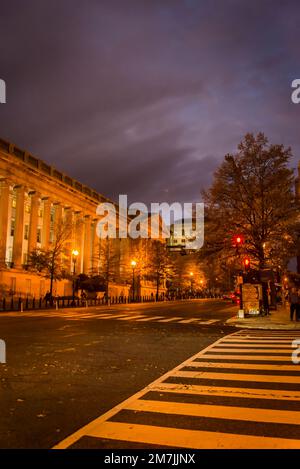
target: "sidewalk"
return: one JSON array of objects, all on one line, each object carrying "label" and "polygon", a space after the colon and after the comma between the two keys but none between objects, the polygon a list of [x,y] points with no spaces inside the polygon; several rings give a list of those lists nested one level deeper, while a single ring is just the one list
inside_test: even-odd
[{"label": "sidewalk", "polygon": [[300,330],[300,322],[290,321],[289,305],[285,306],[281,306],[275,311],[271,310],[271,316],[259,316],[247,317],[243,319],[239,318],[236,316],[226,321],[226,324],[241,328],[270,329]]}]

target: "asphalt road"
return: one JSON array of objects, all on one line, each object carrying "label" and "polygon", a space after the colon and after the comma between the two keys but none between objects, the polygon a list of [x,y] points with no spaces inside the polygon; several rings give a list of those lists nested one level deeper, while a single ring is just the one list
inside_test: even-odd
[{"label": "asphalt road", "polygon": [[182,302],[155,304],[117,305],[110,308],[106,307],[71,310],[24,313],[6,313],[0,315],[0,338],[5,340],[7,351],[7,364],[0,364],[0,392],[1,408],[0,431],[0,448],[50,448],[76,430],[124,400],[182,362],[226,334],[236,330],[225,325],[225,320],[235,314],[237,308],[221,300],[193,300]]}]

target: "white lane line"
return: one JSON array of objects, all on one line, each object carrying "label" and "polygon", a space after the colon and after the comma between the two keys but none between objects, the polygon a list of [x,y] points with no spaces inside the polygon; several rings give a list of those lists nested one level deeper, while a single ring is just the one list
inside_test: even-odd
[{"label": "white lane line", "polygon": [[138,319],[137,322],[145,322],[154,320],[159,319],[165,317],[163,316],[150,316],[152,317],[147,317],[142,319]]},{"label": "white lane line", "polygon": [[153,412],[163,414],[185,415],[198,417],[215,418],[256,422],[274,423],[285,424],[300,425],[300,411],[275,410],[254,408],[216,405],[209,405],[173,402],[167,401],[162,401],[138,399],[125,407],[126,410],[149,412]]},{"label": "white lane line", "polygon": [[279,353],[285,353],[285,351],[288,355],[292,351],[291,347],[286,347],[282,349],[278,350],[267,349],[259,348],[250,348],[246,349],[237,347],[237,348],[231,347],[233,348],[229,348],[223,347],[223,344],[219,344],[221,345],[217,347],[213,350],[216,352],[233,352],[238,353],[236,352],[241,352],[245,353],[244,358],[246,357],[246,353],[251,353],[264,354],[265,356],[269,356],[269,354],[278,352]]},{"label": "white lane line", "polygon": [[120,440],[165,446],[175,446],[180,448],[203,449],[225,448],[240,449],[254,448],[257,449],[293,449],[300,448],[300,440],[269,437],[251,436],[240,434],[235,434],[215,432],[191,430],[145,425],[127,423],[109,422],[106,421],[92,428],[88,431],[87,436],[109,439]]},{"label": "white lane line", "polygon": [[284,383],[300,384],[300,376],[288,376],[284,374],[282,375],[266,375],[258,374],[230,373],[213,372],[201,371],[203,372],[195,371],[176,371],[173,375],[173,377],[179,377],[199,379],[219,380],[234,381],[248,381],[255,382]]},{"label": "white lane line", "polygon": [[288,355],[282,356],[275,356],[267,355],[263,356],[259,355],[241,355],[235,354],[237,355],[231,354],[233,355],[225,354],[227,355],[221,354],[213,354],[207,353],[209,354],[204,354],[202,358],[206,358],[211,360],[218,359],[222,359],[223,361],[229,359],[252,361],[284,361],[286,362],[288,358]]},{"label": "white lane line", "polygon": [[156,322],[162,323],[166,323],[179,320],[184,318],[182,317],[172,317],[170,318],[159,320]]},{"label": "white lane line", "polygon": [[159,383],[155,386],[151,387],[148,391],[162,392],[197,395],[228,397],[233,397],[257,399],[300,401],[300,391],[295,391],[263,389],[259,388],[260,389],[241,387],[234,388],[234,387],[211,386],[195,385],[190,385],[162,382],[164,383]]},{"label": "white lane line", "polygon": [[189,318],[191,319],[187,319],[183,320],[177,322],[181,324],[186,324],[191,323],[197,321],[199,321],[199,318]]},{"label": "white lane line", "polygon": [[248,369],[258,370],[281,371],[297,371],[297,368],[295,368],[295,365],[282,365],[278,364],[274,365],[266,364],[259,364],[255,363],[255,364],[244,363],[214,362],[208,362],[194,361],[188,366],[198,368],[215,368],[220,369],[224,368],[233,369],[239,369],[243,370]]},{"label": "white lane line", "polygon": [[212,320],[203,321],[199,321],[199,324],[203,324],[202,325],[206,324],[206,325],[215,323],[219,321],[218,319],[210,319]]},{"label": "white lane line", "polygon": [[142,318],[146,316],[144,315],[129,315],[129,316],[122,318],[117,319],[120,320],[129,320],[127,321],[136,320],[139,318]]}]

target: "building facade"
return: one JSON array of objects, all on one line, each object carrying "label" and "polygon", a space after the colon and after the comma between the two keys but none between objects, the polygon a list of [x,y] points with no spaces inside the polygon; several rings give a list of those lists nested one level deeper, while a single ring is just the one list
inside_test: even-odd
[{"label": "building facade", "polygon": [[[76,250],[78,254],[76,261],[76,274],[100,274],[103,267],[103,248],[96,232],[97,223],[99,219],[96,214],[97,205],[102,202],[111,202],[107,198],[11,143],[0,138],[0,296],[29,296],[37,298],[44,296],[49,289],[49,280],[44,276],[33,272],[28,265],[29,254],[37,250],[48,251],[54,244],[57,236],[56,229],[65,224],[71,227],[61,260],[64,270],[70,276],[54,283],[54,294],[61,296],[72,294],[72,281],[70,277],[74,272],[74,265],[72,261],[72,251]],[[130,258],[132,250],[132,239],[117,239],[112,241],[113,272],[111,273],[110,290],[111,295],[128,295],[130,291]],[[145,285],[141,287],[140,294],[150,294],[155,291],[154,286]]]}]

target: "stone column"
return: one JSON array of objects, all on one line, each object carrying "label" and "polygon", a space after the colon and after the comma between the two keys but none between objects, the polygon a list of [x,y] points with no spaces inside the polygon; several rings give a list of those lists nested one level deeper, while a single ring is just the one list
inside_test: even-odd
[{"label": "stone column", "polygon": [[66,256],[65,261],[66,263],[65,268],[71,272],[73,268],[72,263],[72,257],[71,252],[73,248],[73,246],[75,242],[75,233],[73,221],[73,212],[71,208],[69,207],[65,207],[64,210],[64,222],[66,226],[70,227],[70,237],[66,243]]},{"label": "stone column", "polygon": [[83,238],[83,231],[84,223],[83,221],[81,212],[76,212],[75,215],[75,240],[74,249],[77,249],[79,253],[77,257],[76,268],[76,273],[77,275],[83,272],[83,251],[84,247]]},{"label": "stone column", "polygon": [[83,271],[86,275],[90,275],[91,265],[91,220],[90,216],[85,216],[84,219],[84,242],[83,263]]},{"label": "stone column", "polygon": [[1,183],[0,209],[0,266],[5,266],[6,254],[7,233],[8,229],[8,222],[9,204],[9,200],[10,186],[8,180],[3,180]]},{"label": "stone column", "polygon": [[[56,203],[55,206],[55,223],[54,221],[55,227],[60,226],[62,222],[62,205],[60,203]],[[55,236],[55,233],[54,234]]]},{"label": "stone column", "polygon": [[28,253],[29,253],[36,249],[37,241],[38,215],[40,194],[38,192],[34,192],[31,196],[30,220],[29,232],[28,243]]},{"label": "stone column", "polygon": [[[55,209],[54,213],[53,234],[53,240],[55,246],[55,244],[57,239],[57,235],[61,232],[59,231],[61,228],[65,229],[65,225],[63,222],[63,208],[61,204],[56,202],[54,205]],[[59,262],[63,265],[64,269],[66,266],[64,254],[64,250],[60,253],[59,258]],[[68,240],[67,240],[64,247],[67,249],[68,244]]]},{"label": "stone column", "polygon": [[100,249],[100,240],[98,236],[96,231],[98,219],[94,219],[93,221],[92,232],[92,268],[93,274],[98,274],[99,270]]},{"label": "stone column", "polygon": [[25,190],[24,186],[16,186],[16,193],[17,194],[16,201],[16,209],[15,224],[13,244],[13,257],[14,267],[21,268],[23,263],[22,254],[23,241],[24,227],[24,216],[25,194]]},{"label": "stone column", "polygon": [[42,236],[42,248],[46,250],[49,248],[50,230],[50,226],[51,206],[51,200],[48,198],[43,198],[44,205],[43,208],[43,215]]}]

